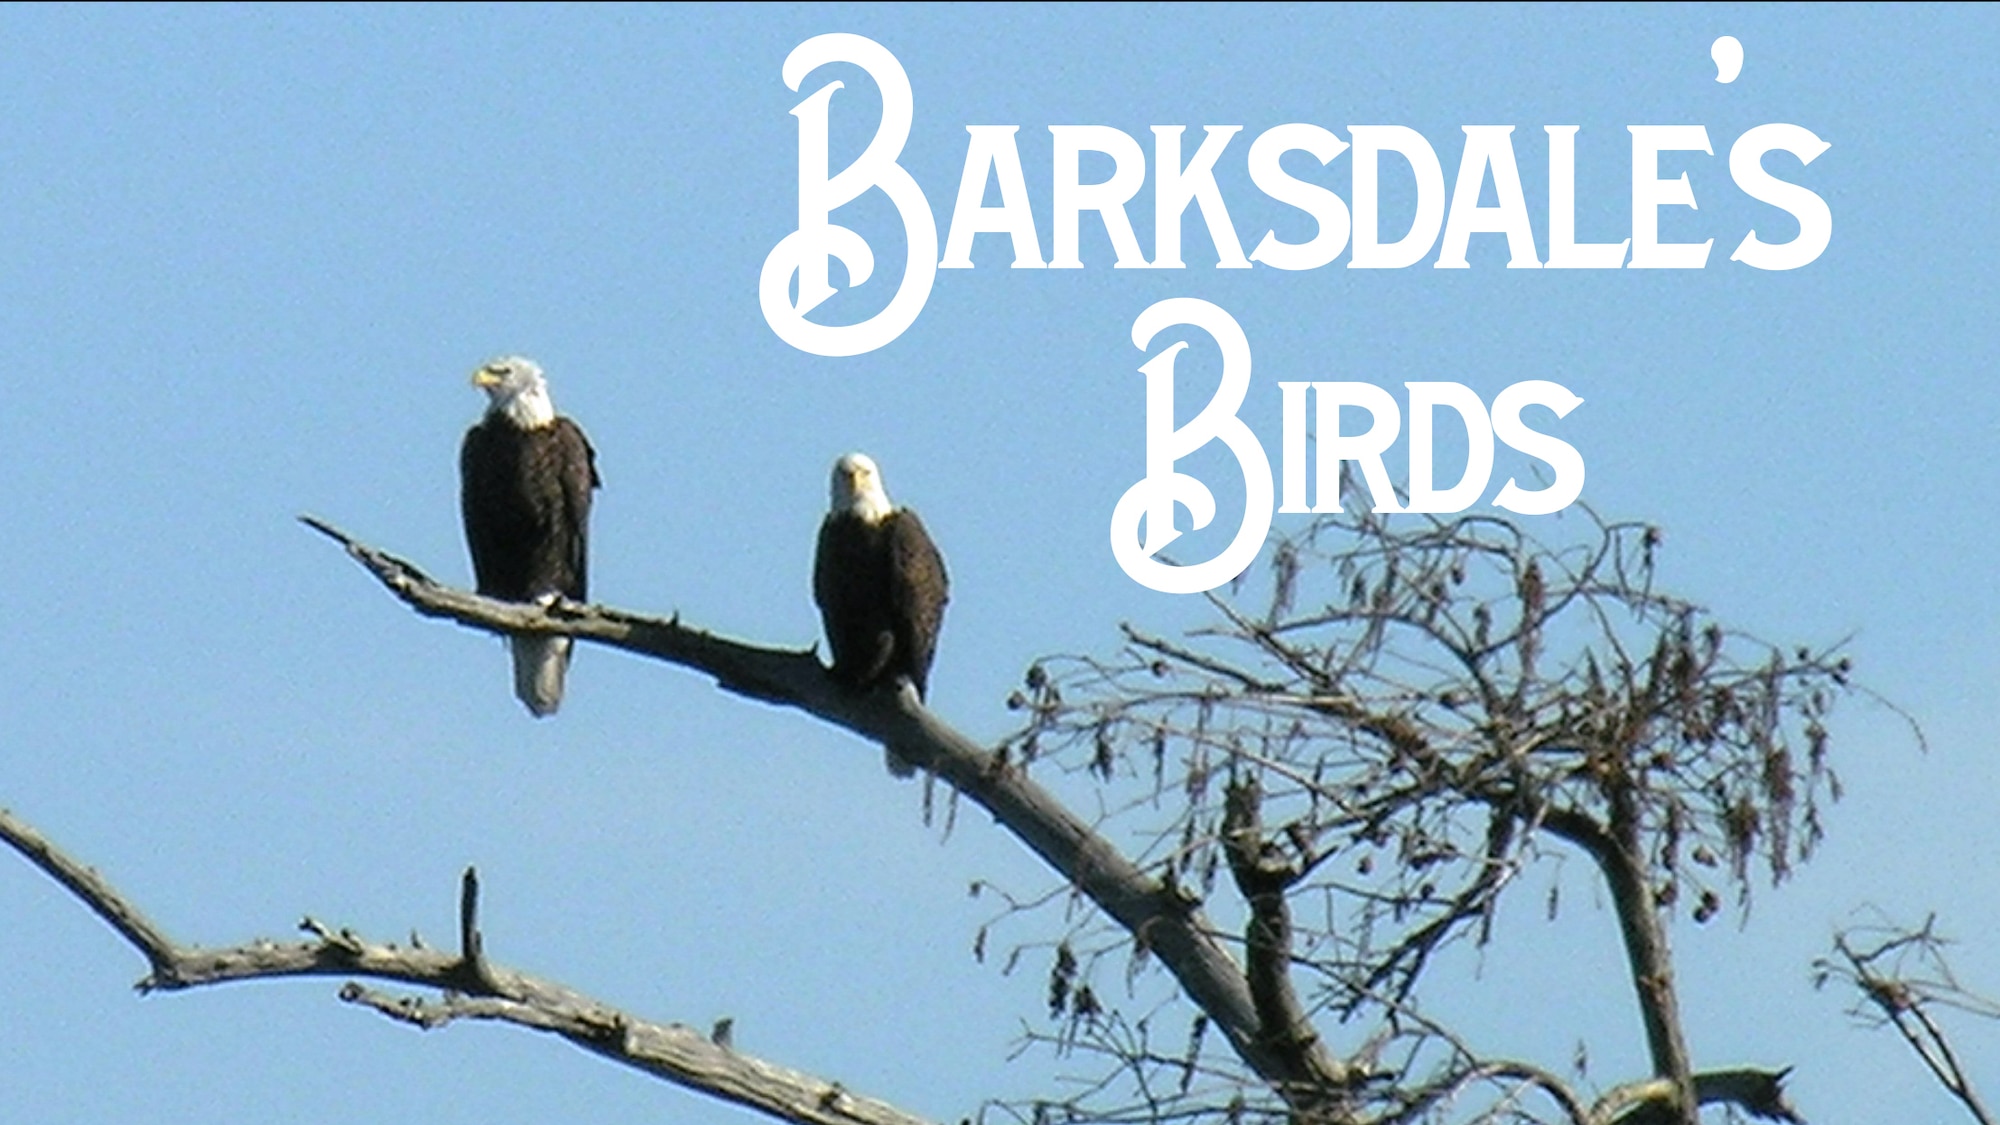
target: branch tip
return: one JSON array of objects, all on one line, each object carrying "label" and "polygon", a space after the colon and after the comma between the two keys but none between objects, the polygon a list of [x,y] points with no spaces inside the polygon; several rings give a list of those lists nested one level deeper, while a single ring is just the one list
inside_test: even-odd
[{"label": "branch tip", "polygon": [[356,545],[353,538],[333,525],[309,513],[302,513],[296,517],[298,521],[307,527],[322,534],[351,549]]},{"label": "branch tip", "polygon": [[467,981],[469,991],[479,994],[498,996],[503,994],[484,954],[483,937],[478,924],[479,882],[476,867],[468,865],[462,876],[459,909],[460,919],[460,969]]}]

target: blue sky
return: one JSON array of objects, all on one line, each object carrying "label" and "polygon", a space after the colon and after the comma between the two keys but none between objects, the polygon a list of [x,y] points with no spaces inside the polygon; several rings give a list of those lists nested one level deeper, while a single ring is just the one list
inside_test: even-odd
[{"label": "blue sky", "polygon": [[[1835,762],[1848,786],[1820,859],[1737,924],[1675,930],[1697,1063],[1798,1065],[1794,1096],[1812,1121],[1948,1120],[1953,1110],[1889,1036],[1852,1030],[1806,966],[1856,906],[1940,917],[1969,979],[2000,992],[1995,759],[1987,713],[1995,680],[1996,428],[1993,9],[323,8],[0,8],[0,454],[6,702],[0,704],[0,800],[110,875],[184,941],[280,936],[302,912],[382,938],[450,934],[458,869],[482,867],[491,955],[665,1020],[736,1019],[738,1045],[943,1119],[1046,1086],[1046,1063],[1003,1061],[1022,1020],[1039,1019],[1040,969],[1006,977],[968,952],[990,905],[965,896],[975,877],[1034,892],[1050,880],[978,816],[942,842],[872,749],[795,715],[722,695],[690,673],[586,648],[560,718],[536,724],[513,702],[499,642],[405,612],[292,517],[308,510],[463,582],[455,451],[483,402],[465,377],[494,354],[533,355],[600,451],[592,594],[772,644],[815,640],[809,557],[832,458],[864,448],[943,545],[955,587],[932,689],[937,710],[978,738],[1008,730],[1003,699],[1038,654],[1109,649],[1121,619],[1174,629],[1197,619],[1191,600],[1144,590],[1116,567],[1106,537],[1112,505],[1143,470],[1143,384],[1130,324],[1154,300],[1192,295],[1229,309],[1255,350],[1248,419],[1275,457],[1279,380],[1460,381],[1490,398],[1520,379],[1554,379],[1586,401],[1555,430],[1585,457],[1591,506],[1666,529],[1665,582],[1760,636],[1816,644],[1850,636],[1862,680],[1924,724],[1924,754],[1887,711],[1858,700],[1836,716]],[[972,270],[942,271],[916,324],[884,349],[839,360],[793,350],[764,324],[756,294],[764,255],[797,223],[795,119],[779,66],[797,43],[828,30],[871,36],[909,73],[916,115],[902,161],[946,222],[972,124],[1014,124],[1046,254],[1051,124],[1110,124],[1151,147],[1151,125],[1242,125],[1218,176],[1244,247],[1297,216],[1255,193],[1242,160],[1252,137],[1281,123],[1410,125],[1431,141],[1452,181],[1463,124],[1511,124],[1529,209],[1545,253],[1545,124],[1578,124],[1578,235],[1613,242],[1629,231],[1629,124],[1704,124],[1718,152],[1662,158],[1701,200],[1662,219],[1673,240],[1717,239],[1708,268],[1684,271],[1508,271],[1502,236],[1474,236],[1469,270],[1222,270],[1191,211],[1180,270],[1116,270],[1100,224],[1084,219],[1081,270],[1012,270],[1005,236],[980,236]],[[472,1026],[424,1036],[334,1002],[332,980],[133,999],[137,958],[24,863],[0,864],[0,1067],[12,1119],[34,1122],[409,1119],[740,1121],[740,1114],[522,1032]],[[1452,1000],[1491,1048],[1560,1066],[1586,1037],[1600,1080],[1627,1077],[1643,1059],[1608,913],[1590,906],[1545,923],[1534,894]],[[1729,184],[1726,146],[1757,123],[1803,124],[1833,146],[1808,169],[1768,162],[1827,199],[1835,229],[1823,258],[1783,274],[1726,261],[1745,229],[1782,239],[1787,221]],[[903,268],[894,213],[874,194],[839,214],[877,246],[877,278],[826,315],[866,313]],[[859,150],[878,104],[863,75],[834,73],[836,159]],[[1717,84],[1708,44],[1727,33],[1745,45],[1743,76]],[[1194,458],[1231,526],[1228,462]],[[1990,1092],[2000,1036],[1964,1032]],[[1131,207],[1141,246],[1151,251],[1151,179]],[[1345,156],[1325,182],[1347,196]]]}]

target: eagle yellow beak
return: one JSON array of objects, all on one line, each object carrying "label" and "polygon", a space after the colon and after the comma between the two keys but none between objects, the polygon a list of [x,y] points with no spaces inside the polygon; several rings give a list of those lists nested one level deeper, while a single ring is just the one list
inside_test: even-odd
[{"label": "eagle yellow beak", "polygon": [[486,367],[483,366],[475,370],[471,377],[471,384],[476,387],[484,389],[500,385],[503,380],[501,376]]}]

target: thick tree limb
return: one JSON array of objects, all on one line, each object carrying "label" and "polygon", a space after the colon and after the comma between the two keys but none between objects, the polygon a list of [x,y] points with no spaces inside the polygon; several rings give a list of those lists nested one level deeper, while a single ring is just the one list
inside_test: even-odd
[{"label": "thick tree limb", "polygon": [[[981,747],[924,708],[911,690],[854,695],[839,688],[811,651],[773,648],[741,642],[682,625],[679,618],[659,619],[601,606],[561,602],[549,607],[498,601],[439,584],[411,563],[367,545],[314,517],[301,517],[306,524],[343,545],[349,555],[416,612],[496,634],[533,633],[568,635],[691,668],[712,676],[724,690],[800,710],[888,747],[919,768],[927,769],[988,810],[998,821],[1119,924],[1164,965],[1253,1070],[1279,1092],[1319,1087],[1329,1075],[1300,1070],[1297,1052],[1276,1050],[1266,1041],[1245,974],[1213,936],[1215,931],[1194,902],[1144,872],[1002,755]],[[1333,1078],[1345,1082],[1346,1067],[1327,1059]]]},{"label": "thick tree limb", "polygon": [[462,1018],[493,1020],[553,1033],[586,1050],[679,1085],[801,1125],[929,1125],[925,1120],[880,1101],[848,1093],[841,1085],[719,1046],[690,1026],[649,1022],[549,981],[490,964],[479,949],[476,876],[468,869],[461,891],[461,952],[371,943],[346,930],[333,931],[309,918],[300,924],[315,940],[283,943],[260,940],[228,948],[187,947],[172,940],[104,878],[66,854],[9,811],[0,808],[0,839],[66,888],[139,951],[152,968],[135,986],[142,992],[179,990],[227,982],[302,976],[364,977],[441,990],[441,999],[388,997],[351,980],[339,992],[342,999],[428,1029]]},{"label": "thick tree limb", "polygon": [[1294,1118],[1303,1122],[1337,1118],[1346,1112],[1338,1096],[1344,1094],[1339,1065],[1332,1059],[1301,1005],[1292,980],[1292,925],[1286,892],[1298,876],[1291,863],[1265,839],[1261,818],[1262,789],[1254,774],[1230,782],[1222,837],[1233,879],[1250,912],[1245,938],[1248,983],[1260,1022],[1263,1041],[1272,1050],[1287,1055],[1289,1068],[1318,1078],[1289,1100],[1300,1109]]},{"label": "thick tree limb", "polygon": [[[1697,1105],[1732,1105],[1758,1119],[1804,1125],[1784,1093],[1783,1082],[1790,1069],[1773,1072],[1749,1068],[1697,1073],[1691,1078]],[[1673,1081],[1659,1078],[1620,1086],[1602,1096],[1589,1115],[1592,1122],[1613,1125],[1666,1125],[1681,1119]]]},{"label": "thick tree limb", "polygon": [[1663,1119],[1682,1125],[1698,1125],[1699,1095],[1682,1029],[1666,932],[1641,859],[1635,853],[1635,842],[1630,832],[1622,835],[1575,810],[1552,807],[1542,810],[1543,827],[1583,849],[1598,866],[1609,887],[1627,954],[1629,971],[1637,995],[1656,1076],[1681,1093],[1674,1098],[1673,1116]]}]

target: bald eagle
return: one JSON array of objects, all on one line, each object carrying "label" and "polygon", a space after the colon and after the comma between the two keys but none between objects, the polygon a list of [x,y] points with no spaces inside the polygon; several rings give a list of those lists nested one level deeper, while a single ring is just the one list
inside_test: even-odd
[{"label": "bald eagle", "polygon": [[[866,691],[905,680],[923,700],[948,594],[948,580],[941,556],[914,510],[893,507],[884,490],[879,469],[868,456],[852,452],[838,459],[831,474],[831,506],[819,530],[813,578],[814,593],[833,657],[831,672],[835,680],[852,691]],[[888,768],[898,776],[910,776],[913,768],[892,749],[888,751]]]},{"label": "bald eagle", "polygon": [[[556,415],[541,368],[531,360],[511,355],[487,363],[474,372],[471,383],[487,393],[490,402],[482,420],[467,431],[461,450],[461,496],[464,527],[480,594],[509,601],[551,603],[556,599],[587,600],[587,529],[593,489],[600,485],[592,447],[575,421]],[[517,636],[511,638],[516,695],[537,718],[553,714],[560,705],[572,643],[569,637]]]}]

